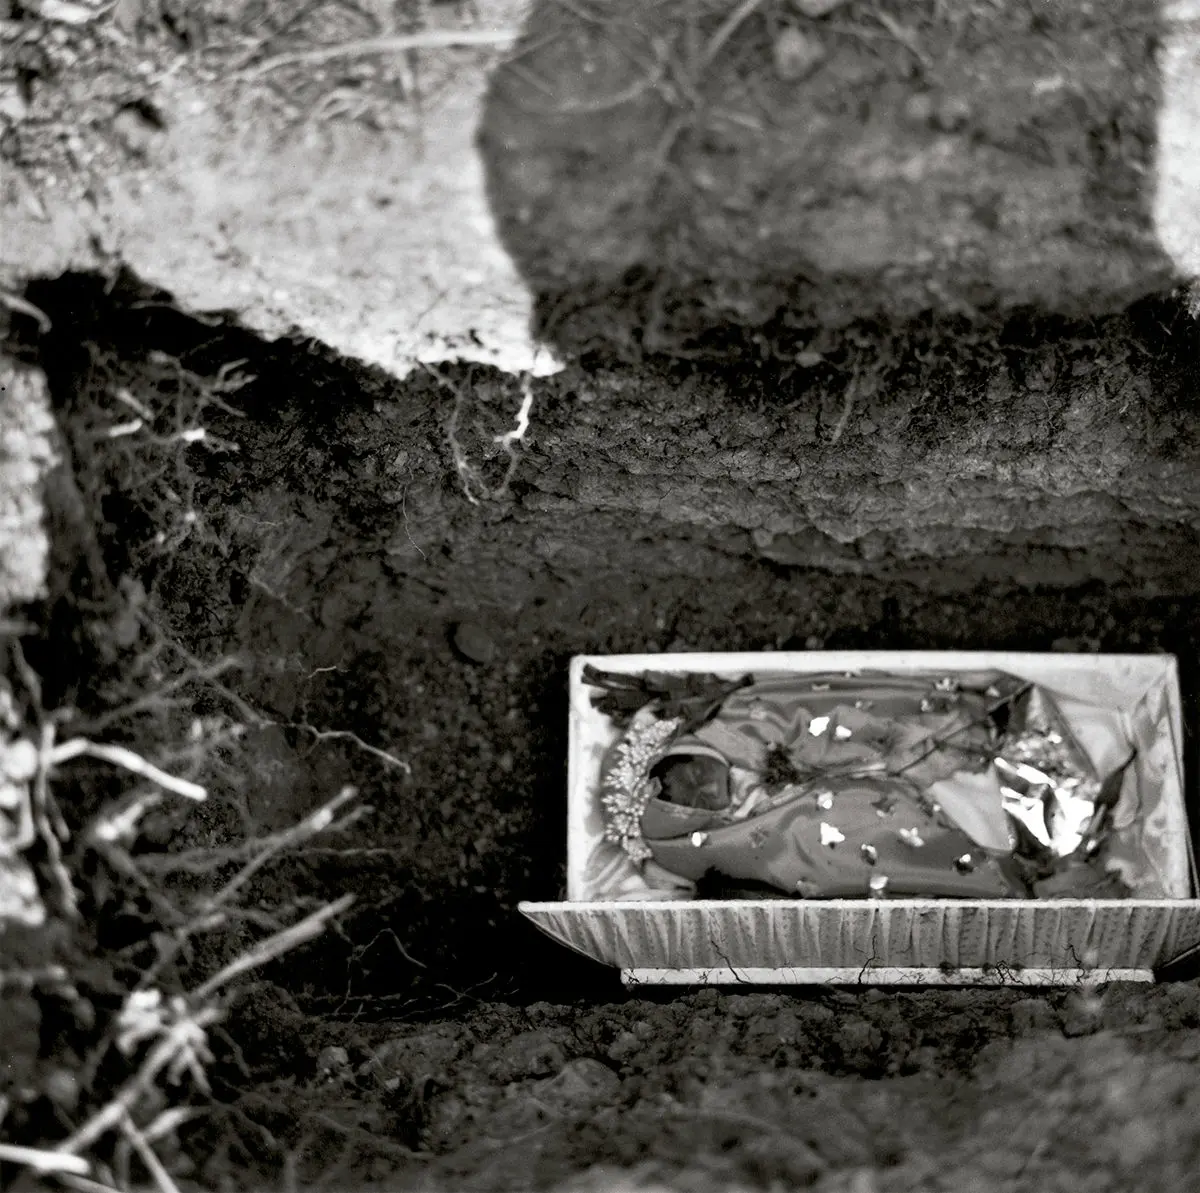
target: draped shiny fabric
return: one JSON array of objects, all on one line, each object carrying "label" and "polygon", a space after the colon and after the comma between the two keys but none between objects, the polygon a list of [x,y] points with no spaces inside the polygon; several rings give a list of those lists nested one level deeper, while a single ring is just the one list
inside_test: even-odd
[{"label": "draped shiny fabric", "polygon": [[[1104,866],[1105,831],[1111,814],[1104,792],[1117,793],[1132,747],[1106,709],[1073,709],[1069,720],[1047,692],[998,670],[948,675],[831,674],[764,678],[730,693],[707,721],[671,741],[649,772],[639,798],[640,835],[656,866],[686,886],[712,876],[764,886],[791,897],[919,896],[957,898],[1023,898],[1077,893],[1095,897],[1124,897],[1129,889]],[[662,763],[670,759],[694,766],[695,781],[678,769],[664,787]],[[1083,724],[1084,749],[1072,725]]]},{"label": "draped shiny fabric", "polygon": [[651,801],[643,818],[643,831],[657,863],[672,872],[697,881],[712,870],[729,878],[761,882],[783,892],[830,898],[887,894],[974,898],[1019,897],[1025,892],[1016,876],[1005,874],[1000,860],[984,854],[964,832],[943,822],[920,800],[918,791],[903,779],[883,775],[830,780],[817,795],[800,795],[742,822],[721,825],[714,813]]}]

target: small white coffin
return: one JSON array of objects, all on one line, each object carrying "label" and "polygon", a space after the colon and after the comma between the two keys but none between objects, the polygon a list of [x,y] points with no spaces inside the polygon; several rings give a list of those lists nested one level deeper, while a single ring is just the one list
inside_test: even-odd
[{"label": "small white coffin", "polygon": [[[801,652],[576,657],[571,664],[566,902],[522,903],[521,912],[554,939],[602,963],[620,968],[627,984],[746,983],[1064,984],[1076,981],[1152,980],[1152,971],[1200,944],[1200,903],[1184,799],[1181,704],[1176,660],[1170,656],[1032,654],[996,652]],[[629,861],[605,844],[600,789],[601,763],[620,730],[591,703],[594,690],[582,679],[586,664],[610,672],[702,673],[728,677],[876,670],[895,674],[1002,670],[1065,696],[1117,710],[1137,751],[1138,782],[1154,783],[1160,793],[1152,832],[1161,845],[1158,897],[1122,900],[754,899],[702,900],[648,888]]]}]

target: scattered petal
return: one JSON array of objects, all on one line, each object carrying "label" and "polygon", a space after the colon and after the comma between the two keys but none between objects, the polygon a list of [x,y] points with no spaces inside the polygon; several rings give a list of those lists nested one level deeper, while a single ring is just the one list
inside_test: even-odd
[{"label": "scattered petal", "polygon": [[834,826],[826,822],[820,822],[820,830],[821,844],[831,848],[844,841],[846,836],[838,829]]}]

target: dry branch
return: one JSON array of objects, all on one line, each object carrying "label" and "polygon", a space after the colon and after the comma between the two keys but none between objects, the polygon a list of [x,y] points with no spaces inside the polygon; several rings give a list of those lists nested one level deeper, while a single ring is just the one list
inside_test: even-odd
[{"label": "dry branch", "polygon": [[57,1152],[11,1144],[0,1143],[0,1161],[18,1164],[40,1173],[70,1173],[78,1175],[86,1175],[90,1169],[88,1162],[80,1157]]},{"label": "dry branch", "polygon": [[354,901],[354,895],[347,894],[296,924],[278,933],[257,945],[228,965],[194,991],[191,997],[195,1000],[203,1000],[236,977],[264,964],[319,935],[329,921],[349,908]]},{"label": "dry branch", "polygon": [[203,1032],[222,1017],[221,1009],[209,1006],[201,1009],[190,1016],[182,1017],[170,1026],[145,1059],[137,1072],[104,1107],[55,1149],[59,1153],[77,1155],[87,1149],[108,1132],[118,1127],[125,1117],[149,1090],[160,1073],[190,1047],[197,1031]]},{"label": "dry branch", "polygon": [[94,757],[122,767],[184,797],[197,801],[205,801],[207,793],[204,787],[168,774],[125,747],[91,742],[86,739],[74,739],[54,748],[50,753],[50,764],[57,765],[83,755]]},{"label": "dry branch", "polygon": [[258,77],[285,66],[301,64],[313,65],[355,56],[402,53],[418,49],[486,47],[508,48],[516,41],[519,32],[511,27],[495,30],[434,30],[417,33],[348,41],[339,44],[283,53],[246,69],[243,73],[250,78]]}]

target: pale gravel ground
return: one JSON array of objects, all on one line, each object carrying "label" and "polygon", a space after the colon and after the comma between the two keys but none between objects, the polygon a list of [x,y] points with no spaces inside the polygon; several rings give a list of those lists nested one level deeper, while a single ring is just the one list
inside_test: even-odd
[{"label": "pale gravel ground", "polygon": [[[43,191],[37,203],[18,185],[0,195],[0,284],[18,291],[24,278],[108,267],[119,260],[148,283],[171,291],[181,308],[195,313],[233,310],[243,325],[272,338],[295,331],[403,377],[420,361],[481,360],[509,370],[554,371],[554,361],[529,338],[530,297],[495,234],[474,137],[489,67],[500,49],[433,49],[422,52],[440,84],[421,114],[399,108],[393,127],[375,132],[356,120],[302,119],[298,129],[271,117],[254,80],[204,79],[179,60],[153,72],[144,92],[165,117],[165,131],[151,135],[125,125],[116,140],[137,141],[137,156],[103,162],[104,183],[90,200],[79,201],[64,188]],[[522,0],[482,0],[471,26],[491,30],[520,28]]]}]

